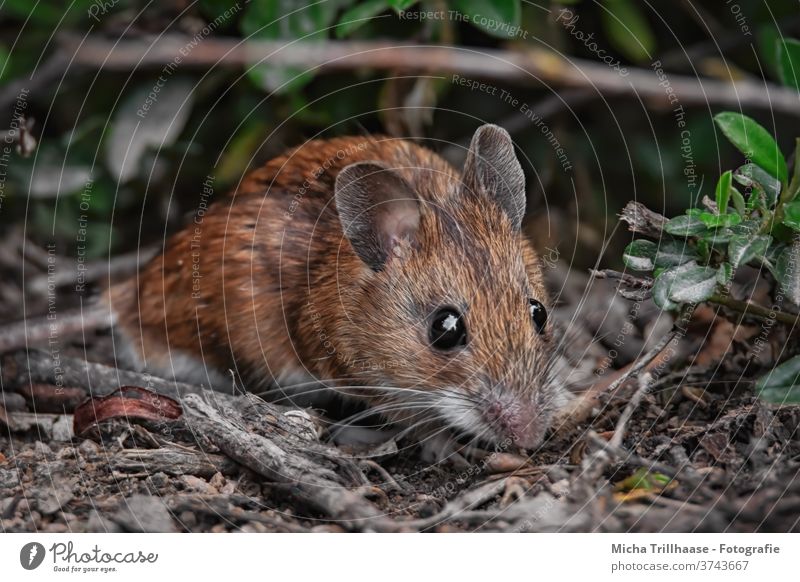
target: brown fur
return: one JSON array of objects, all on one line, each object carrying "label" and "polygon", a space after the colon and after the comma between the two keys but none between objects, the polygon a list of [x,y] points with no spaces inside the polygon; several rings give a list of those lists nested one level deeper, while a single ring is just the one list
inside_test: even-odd
[{"label": "brown fur", "polygon": [[[432,392],[457,386],[479,404],[529,399],[540,413],[541,433],[558,399],[543,377],[549,356],[548,335],[537,334],[528,314],[529,297],[548,304],[535,250],[513,227],[501,208],[489,196],[464,194],[459,173],[435,153],[408,141],[373,136],[311,141],[280,156],[249,175],[231,195],[215,202],[204,215],[167,240],[164,253],[147,264],[136,279],[111,289],[107,297],[118,316],[118,326],[144,367],[169,372],[176,354],[189,355],[217,370],[236,368],[252,387],[304,378],[343,380],[345,385],[390,386]],[[399,172],[422,200],[417,245],[400,248],[381,271],[373,271],[361,261],[343,235],[333,197],[335,178],[343,166],[375,159]],[[429,316],[443,304],[458,307],[465,315],[470,342],[458,353],[441,353],[428,347]],[[412,405],[406,410],[391,403],[418,402],[413,392],[384,394],[369,387],[359,391],[375,405],[388,406],[384,416],[410,425],[429,417]],[[200,279],[192,277],[199,263]]]}]

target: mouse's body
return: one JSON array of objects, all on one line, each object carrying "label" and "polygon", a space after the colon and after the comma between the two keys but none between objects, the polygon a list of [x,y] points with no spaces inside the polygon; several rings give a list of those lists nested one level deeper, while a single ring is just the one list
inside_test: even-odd
[{"label": "mouse's body", "polygon": [[323,384],[362,399],[388,419],[414,429],[421,438],[443,435],[473,438],[480,442],[531,448],[539,444],[555,410],[564,403],[564,392],[551,380],[551,342],[545,307],[547,300],[536,253],[519,231],[525,208],[524,177],[507,133],[496,126],[482,126],[473,138],[463,176],[436,154],[409,141],[388,138],[356,137],[311,141],[275,159],[249,175],[231,195],[218,200],[165,242],[164,253],[149,262],[134,279],[111,288],[105,296],[116,316],[116,336],[138,367],[200,383],[219,377],[234,368],[253,390],[276,385],[293,392]]}]

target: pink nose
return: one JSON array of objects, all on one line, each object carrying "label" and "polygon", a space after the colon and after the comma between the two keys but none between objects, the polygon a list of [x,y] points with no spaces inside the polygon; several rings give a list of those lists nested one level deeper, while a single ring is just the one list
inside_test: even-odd
[{"label": "pink nose", "polygon": [[501,434],[503,444],[510,440],[510,444],[526,449],[531,449],[536,447],[542,442],[546,428],[544,420],[531,403],[525,403],[509,399],[504,401],[494,400],[484,410],[484,415],[488,424]]}]

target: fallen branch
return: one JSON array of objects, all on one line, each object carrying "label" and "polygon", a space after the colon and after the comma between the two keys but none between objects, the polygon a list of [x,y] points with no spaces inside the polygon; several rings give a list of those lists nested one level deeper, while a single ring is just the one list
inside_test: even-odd
[{"label": "fallen branch", "polygon": [[157,449],[116,449],[110,452],[101,454],[111,470],[126,473],[144,473],[151,475],[160,472],[173,476],[192,475],[208,479],[218,472],[229,475],[238,473],[238,465],[223,455],[205,452],[193,452],[184,448],[161,448]]},{"label": "fallen branch", "polygon": [[64,386],[83,388],[92,396],[102,396],[110,394],[123,386],[140,386],[168,396],[177,398],[187,394],[200,393],[208,389],[204,387],[171,381],[147,374],[124,370],[75,358],[60,356],[55,361],[52,355],[40,350],[21,350],[4,355],[0,360],[0,370],[3,386],[22,387],[31,384],[49,384],[57,387]]},{"label": "fallen branch", "polygon": [[[235,408],[223,404],[218,409],[195,394],[184,398],[184,419],[193,431],[210,442],[226,455],[254,472],[276,483],[288,486],[292,494],[306,504],[325,513],[327,517],[352,530],[395,531],[398,527],[361,496],[348,488],[356,484],[347,482],[346,476],[359,470],[352,463],[319,444],[307,440],[302,450],[277,430],[266,437],[249,431],[243,418]],[[294,438],[302,438],[308,432],[296,433]],[[269,423],[267,416],[263,421]]]},{"label": "fallen branch", "polygon": [[113,323],[113,317],[110,311],[92,308],[84,310],[57,314],[56,318],[50,319],[45,316],[34,318],[25,319],[0,327],[0,353],[6,352],[38,344],[45,344],[52,339],[59,339],[73,335],[79,335],[86,331],[109,328]]},{"label": "fallen branch", "polygon": [[39,274],[32,278],[25,285],[25,291],[34,294],[44,294],[50,286],[60,287],[82,285],[98,282],[104,279],[113,280],[134,274],[141,265],[149,261],[156,253],[158,249],[152,246],[131,252],[110,257],[86,262],[84,269],[80,271],[74,267],[75,258],[69,257],[57,257],[53,264],[57,266],[51,272]]}]

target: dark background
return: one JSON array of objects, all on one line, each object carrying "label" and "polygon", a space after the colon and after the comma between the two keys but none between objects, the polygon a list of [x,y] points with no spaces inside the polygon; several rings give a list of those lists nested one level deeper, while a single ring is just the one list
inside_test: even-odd
[{"label": "dark background", "polygon": [[[216,196],[235,185],[242,175],[285,148],[311,137],[378,132],[419,138],[459,164],[463,151],[447,143],[464,145],[478,124],[492,121],[511,130],[528,176],[529,232],[575,267],[619,266],[621,250],[631,237],[617,226],[616,215],[628,200],[636,199],[672,217],[712,192],[720,171],[739,166],[743,159],[715,128],[711,116],[725,109],[744,111],[773,132],[787,155],[800,131],[799,112],[773,111],[731,88],[726,101],[703,96],[704,83],[754,82],[765,96],[778,87],[774,49],[779,38],[800,36],[798,2],[760,0],[648,2],[621,1],[539,2],[466,0],[418,2],[397,0],[319,2],[259,0],[239,4],[217,0],[146,2],[39,2],[34,9],[27,0],[7,0],[0,9],[0,77],[3,83],[0,126],[12,127],[19,88],[30,88],[23,107],[36,145],[24,156],[14,151],[5,162],[0,226],[4,231],[24,225],[28,237],[41,245],[55,240],[60,255],[74,255],[81,214],[88,214],[86,253],[96,260],[160,241],[197,207],[204,179],[212,175]],[[209,41],[246,38],[291,41],[304,36],[311,42],[398,41],[504,50],[517,54],[540,49],[604,66],[577,34],[592,35],[599,51],[632,74],[619,78],[619,90],[557,82],[541,83],[530,77],[510,83],[470,76],[507,91],[543,118],[569,159],[571,170],[565,172],[541,129],[501,98],[451,83],[452,71],[431,70],[430,75],[364,68],[320,73],[263,66],[246,68],[220,54],[217,64],[205,67],[182,63],[169,70],[158,99],[144,120],[135,115],[164,71],[164,65],[109,66],[101,61],[74,63],[75,44],[99,40],[150,43],[160,35],[200,39],[194,51],[211,50]],[[697,187],[687,187],[681,131],[665,97],[642,96],[628,83],[636,71],[647,76],[649,86],[659,83],[652,63],[660,61],[671,82],[682,76],[698,82],[695,91],[675,94],[685,110]],[[420,10],[494,16],[518,26],[511,36],[453,17],[442,20],[419,19]],[[571,30],[558,20],[563,8],[578,16]],[[408,5],[409,13],[401,18],[392,6]],[[88,211],[79,206],[88,188]],[[600,256],[604,241],[611,246]]]}]

